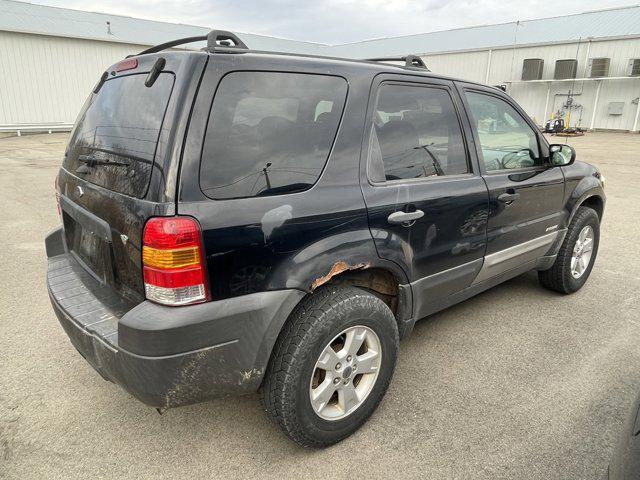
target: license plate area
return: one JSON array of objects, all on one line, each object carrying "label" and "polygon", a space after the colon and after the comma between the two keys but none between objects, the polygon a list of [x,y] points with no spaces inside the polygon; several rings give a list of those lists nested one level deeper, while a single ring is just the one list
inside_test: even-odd
[{"label": "license plate area", "polygon": [[106,222],[63,197],[61,197],[61,205],[66,244],[69,251],[92,276],[102,283],[113,283],[114,275],[112,264],[111,237],[111,231],[109,226]]},{"label": "license plate area", "polygon": [[96,235],[84,228],[70,216],[64,213],[63,218],[64,229],[68,248],[92,275],[102,282],[106,282],[105,273],[105,269],[101,258],[103,254],[104,244]]}]

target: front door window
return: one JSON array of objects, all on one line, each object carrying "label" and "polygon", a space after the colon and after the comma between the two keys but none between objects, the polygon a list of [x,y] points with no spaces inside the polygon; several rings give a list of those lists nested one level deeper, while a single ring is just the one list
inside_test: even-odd
[{"label": "front door window", "polygon": [[515,109],[505,101],[495,96],[472,92],[467,92],[466,96],[471,114],[479,136],[484,164],[487,172],[527,168],[542,166],[543,162],[538,145],[536,133]]}]

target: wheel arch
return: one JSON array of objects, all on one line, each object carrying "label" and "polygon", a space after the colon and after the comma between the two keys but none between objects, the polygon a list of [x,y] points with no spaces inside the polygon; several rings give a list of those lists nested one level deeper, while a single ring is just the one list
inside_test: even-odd
[{"label": "wheel arch", "polygon": [[574,190],[568,202],[568,207],[571,211],[567,222],[567,226],[569,225],[578,210],[582,206],[586,206],[595,210],[598,215],[600,221],[602,221],[606,201],[606,197],[601,185],[594,177],[587,177],[582,180]]},{"label": "wheel arch", "polygon": [[578,207],[585,206],[591,208],[596,211],[597,215],[601,222],[604,210],[604,199],[597,194],[593,194],[588,196],[583,199],[581,203],[577,205],[576,212]]},{"label": "wheel arch", "polygon": [[572,204],[571,212],[567,221],[567,226],[569,226],[579,209],[579,208],[583,206],[591,208],[595,211],[601,223],[604,211],[605,202],[604,194],[601,195],[598,191],[594,189],[586,192],[575,201]]},{"label": "wheel arch", "polygon": [[363,268],[345,269],[341,265],[337,270],[335,264],[330,271],[331,276],[323,276],[321,285],[316,286],[310,294],[312,295],[314,290],[322,285],[349,285],[364,289],[379,297],[391,310],[397,322],[400,339],[404,338],[410,333],[412,325],[411,320],[413,307],[410,287],[408,283],[402,282],[397,273],[386,267],[378,266],[364,266]]},{"label": "wheel arch", "polygon": [[[338,283],[354,285],[372,291],[385,300],[400,321],[412,317],[413,303],[408,277],[402,268],[395,263],[379,257],[368,228],[359,228],[348,232],[343,232],[320,239],[295,252],[278,265],[272,276],[272,283],[267,289],[291,288],[303,291],[310,296],[322,285]],[[389,297],[394,297],[396,301],[390,301]]]}]

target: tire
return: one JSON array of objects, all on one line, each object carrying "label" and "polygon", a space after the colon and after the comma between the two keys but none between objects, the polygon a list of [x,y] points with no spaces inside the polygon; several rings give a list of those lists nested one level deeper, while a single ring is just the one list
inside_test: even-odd
[{"label": "tire", "polygon": [[[544,287],[550,290],[565,294],[573,293],[580,289],[586,282],[593,268],[598,251],[600,234],[599,217],[593,209],[584,206],[579,208],[569,226],[568,231],[558,253],[556,260],[550,269],[538,272],[539,280]],[[591,254],[586,267],[577,278],[572,272],[572,259],[580,234],[589,226],[593,234]]]},{"label": "tire", "polygon": [[[353,433],[367,421],[382,399],[391,380],[396,363],[399,346],[398,327],[393,313],[381,299],[363,289],[350,286],[329,285],[308,296],[298,305],[285,324],[275,345],[259,394],[268,416],[295,442],[304,447],[324,447],[337,443]],[[320,413],[316,413],[311,398],[315,382],[326,386],[328,392],[336,380],[342,390],[342,383],[351,381],[351,386],[364,392],[361,402],[341,402],[352,407],[352,411],[341,409],[340,400],[346,398],[346,386],[342,394],[336,393]],[[350,338],[366,338],[354,356],[342,357],[341,370],[331,371],[316,367],[322,354],[328,365],[335,361],[326,348],[332,345],[344,356],[347,347],[338,345],[347,335],[339,335],[346,330],[355,334]],[[365,363],[365,357],[376,358],[374,349],[376,338],[380,352],[377,369]],[[362,372],[372,370],[376,373],[358,373],[358,366]],[[319,377],[324,375],[324,381],[320,382]],[[315,401],[316,407],[323,402]],[[355,370],[346,371],[354,365]]]}]

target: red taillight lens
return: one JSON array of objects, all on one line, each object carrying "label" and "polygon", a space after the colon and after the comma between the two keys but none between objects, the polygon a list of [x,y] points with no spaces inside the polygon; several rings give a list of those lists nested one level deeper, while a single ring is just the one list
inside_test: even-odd
[{"label": "red taillight lens", "polygon": [[142,250],[144,283],[146,296],[150,300],[167,305],[183,305],[202,302],[209,300],[200,228],[196,220],[190,217],[153,217],[146,223],[143,235],[143,246]]},{"label": "red taillight lens", "polygon": [[130,58],[132,59],[127,59],[122,61],[118,63],[115,67],[116,72],[119,72],[133,69],[137,68],[138,64],[138,60],[135,58]]}]

